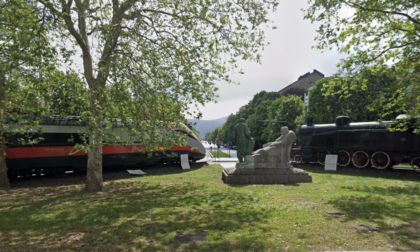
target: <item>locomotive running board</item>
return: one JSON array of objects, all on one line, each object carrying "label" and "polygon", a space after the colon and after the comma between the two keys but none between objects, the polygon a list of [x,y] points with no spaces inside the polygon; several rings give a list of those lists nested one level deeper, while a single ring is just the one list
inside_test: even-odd
[{"label": "locomotive running board", "polygon": [[135,176],[142,175],[146,175],[148,174],[144,172],[140,169],[135,169],[137,170],[127,170],[127,172],[131,175],[137,175]]}]

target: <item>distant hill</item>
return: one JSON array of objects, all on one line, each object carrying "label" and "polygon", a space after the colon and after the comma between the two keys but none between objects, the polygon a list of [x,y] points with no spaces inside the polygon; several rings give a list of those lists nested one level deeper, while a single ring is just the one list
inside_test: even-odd
[{"label": "distant hill", "polygon": [[196,123],[196,125],[194,125],[195,128],[200,135],[200,138],[204,138],[207,132],[211,132],[214,129],[223,125],[226,121],[228,117],[228,116],[217,119],[211,120],[204,120],[188,119],[189,122],[193,124]]}]

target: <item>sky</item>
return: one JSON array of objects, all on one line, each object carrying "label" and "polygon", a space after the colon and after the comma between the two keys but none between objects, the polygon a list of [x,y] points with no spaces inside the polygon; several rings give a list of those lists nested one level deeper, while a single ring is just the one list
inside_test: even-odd
[{"label": "sky", "polygon": [[304,14],[301,9],[307,7],[307,0],[280,0],[277,11],[270,16],[274,23],[273,25],[278,26],[276,30],[266,29],[266,41],[271,43],[260,53],[262,56],[261,64],[253,62],[239,62],[238,67],[246,73],[242,74],[231,74],[231,78],[240,85],[224,83],[216,83],[219,89],[218,94],[217,103],[212,102],[198,108],[203,115],[202,120],[211,120],[225,117],[238,112],[240,107],[245,105],[252,99],[254,95],[264,90],[268,92],[273,91],[278,91],[297,80],[299,76],[316,69],[322,73],[327,77],[335,73],[337,69],[336,65],[343,56],[336,51],[323,52],[311,47],[317,45],[315,40],[316,34],[317,24],[313,24],[308,20],[303,19]]}]

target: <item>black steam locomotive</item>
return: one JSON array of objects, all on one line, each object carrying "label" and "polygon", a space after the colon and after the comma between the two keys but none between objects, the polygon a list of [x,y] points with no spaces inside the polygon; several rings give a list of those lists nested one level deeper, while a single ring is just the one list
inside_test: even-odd
[{"label": "black steam locomotive", "polygon": [[299,138],[301,142],[301,147],[293,150],[295,162],[317,162],[323,165],[327,154],[334,154],[338,155],[337,166],[344,167],[351,165],[351,164],[358,168],[364,168],[370,166],[379,169],[384,169],[398,164],[407,163],[412,165],[406,169],[412,169],[420,173],[420,135],[414,134],[412,130],[408,130],[404,132],[398,131],[391,131],[389,128],[393,125],[391,121],[377,122],[366,122],[350,123],[350,118],[347,116],[337,116],[335,124],[313,124],[312,119],[308,119],[307,124],[302,126],[299,132]]}]

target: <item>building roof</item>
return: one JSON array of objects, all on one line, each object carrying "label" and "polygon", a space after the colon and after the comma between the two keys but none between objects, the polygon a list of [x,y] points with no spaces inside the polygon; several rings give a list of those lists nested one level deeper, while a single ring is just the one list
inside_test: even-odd
[{"label": "building roof", "polygon": [[303,75],[299,76],[298,80],[290,84],[279,91],[280,94],[281,92],[286,90],[291,87],[297,83],[301,80],[313,74],[316,74],[323,78],[325,77],[325,75],[319,71],[315,69],[314,69],[312,73],[308,72]]}]

